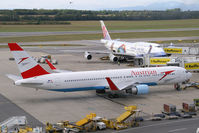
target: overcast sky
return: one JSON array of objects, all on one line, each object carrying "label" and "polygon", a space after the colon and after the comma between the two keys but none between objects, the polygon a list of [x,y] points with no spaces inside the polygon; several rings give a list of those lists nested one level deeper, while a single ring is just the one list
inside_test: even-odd
[{"label": "overcast sky", "polygon": [[144,6],[158,2],[158,3],[163,2],[170,2],[168,1],[175,2],[180,2],[186,4],[199,4],[199,0],[1,0],[0,5],[0,9],[32,9],[34,8],[39,9],[43,8],[44,9],[83,9],[90,10],[107,9],[120,8],[125,7]]}]

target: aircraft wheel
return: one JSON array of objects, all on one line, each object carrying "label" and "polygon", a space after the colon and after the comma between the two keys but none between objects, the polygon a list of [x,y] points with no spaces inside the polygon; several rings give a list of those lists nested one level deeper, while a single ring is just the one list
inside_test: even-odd
[{"label": "aircraft wheel", "polygon": [[108,97],[112,99],[113,98],[114,98],[113,94],[108,94]]},{"label": "aircraft wheel", "polygon": [[103,89],[104,90],[96,90],[96,93],[103,94],[107,92]]},{"label": "aircraft wheel", "polygon": [[117,94],[112,95],[115,97],[113,98],[119,98],[119,95]]},{"label": "aircraft wheel", "polygon": [[119,95],[117,94],[108,94],[108,97],[112,99],[113,98],[119,98]]},{"label": "aircraft wheel", "polygon": [[175,84],[174,87],[177,91],[181,91],[182,89],[180,85],[181,84]]}]

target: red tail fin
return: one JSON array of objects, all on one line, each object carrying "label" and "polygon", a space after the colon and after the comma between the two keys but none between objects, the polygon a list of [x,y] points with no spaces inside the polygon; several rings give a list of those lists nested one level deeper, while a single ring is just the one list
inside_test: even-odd
[{"label": "red tail fin", "polygon": [[29,78],[37,76],[45,75],[46,74],[50,74],[43,68],[31,57],[16,43],[8,43],[8,45],[15,59],[16,63],[17,64],[23,78],[26,79],[24,78]]}]

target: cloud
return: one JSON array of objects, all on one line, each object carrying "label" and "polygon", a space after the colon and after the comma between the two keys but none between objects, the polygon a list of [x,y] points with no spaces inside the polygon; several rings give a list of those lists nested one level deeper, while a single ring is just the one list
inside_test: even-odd
[{"label": "cloud", "polygon": [[199,0],[177,0],[175,1],[181,2],[185,4],[199,4]]}]

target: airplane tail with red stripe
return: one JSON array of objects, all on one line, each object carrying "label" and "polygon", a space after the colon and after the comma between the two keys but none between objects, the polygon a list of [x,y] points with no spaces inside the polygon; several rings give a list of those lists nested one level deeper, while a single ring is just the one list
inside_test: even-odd
[{"label": "airplane tail with red stripe", "polygon": [[103,34],[105,40],[112,40],[106,27],[103,21],[102,20],[100,21]]},{"label": "airplane tail with red stripe", "polygon": [[48,72],[43,68],[31,57],[16,43],[8,43],[9,48],[15,59],[16,63],[17,64],[19,69],[21,73],[21,75],[23,78],[24,79],[42,75],[49,74],[49,72]]}]

